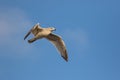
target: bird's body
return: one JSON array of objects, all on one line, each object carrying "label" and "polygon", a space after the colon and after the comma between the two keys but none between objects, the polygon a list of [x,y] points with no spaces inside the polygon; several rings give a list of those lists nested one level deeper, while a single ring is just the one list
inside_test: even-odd
[{"label": "bird's body", "polygon": [[25,40],[30,34],[31,33],[35,36],[31,39],[27,41],[30,43],[31,43],[39,39],[44,38],[45,38],[54,44],[58,50],[61,54],[62,57],[67,61],[68,61],[68,58],[66,48],[64,42],[61,37],[52,33],[52,31],[57,30],[55,28],[51,27],[47,28],[43,28],[38,24],[36,24],[27,34],[24,38]]}]

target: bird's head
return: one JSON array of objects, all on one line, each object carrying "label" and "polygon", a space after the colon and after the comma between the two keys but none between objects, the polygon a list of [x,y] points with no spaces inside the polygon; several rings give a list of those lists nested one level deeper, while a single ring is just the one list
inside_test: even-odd
[{"label": "bird's head", "polygon": [[57,30],[53,27],[50,27],[49,30],[51,31],[55,31]]}]

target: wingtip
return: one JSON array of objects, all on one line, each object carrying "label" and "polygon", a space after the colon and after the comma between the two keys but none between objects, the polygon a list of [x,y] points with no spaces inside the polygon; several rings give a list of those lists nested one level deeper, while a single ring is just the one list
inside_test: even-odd
[{"label": "wingtip", "polygon": [[24,37],[24,41],[26,39],[28,35]]},{"label": "wingtip", "polygon": [[24,40],[26,39],[25,37]]},{"label": "wingtip", "polygon": [[66,61],[67,62],[68,62],[68,58],[64,60]]},{"label": "wingtip", "polygon": [[68,59],[65,59],[66,62],[68,62]]},{"label": "wingtip", "polygon": [[68,58],[63,56],[62,56],[65,61],[68,62]]}]

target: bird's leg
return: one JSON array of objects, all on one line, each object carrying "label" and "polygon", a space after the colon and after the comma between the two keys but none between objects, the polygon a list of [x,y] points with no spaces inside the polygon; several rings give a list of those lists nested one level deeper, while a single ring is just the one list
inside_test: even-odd
[{"label": "bird's leg", "polygon": [[37,38],[33,37],[35,38],[33,38],[27,41],[30,43],[31,43],[37,40]]}]

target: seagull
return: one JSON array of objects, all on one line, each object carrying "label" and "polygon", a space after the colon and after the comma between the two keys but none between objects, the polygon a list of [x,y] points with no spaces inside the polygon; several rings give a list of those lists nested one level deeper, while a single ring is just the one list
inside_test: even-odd
[{"label": "seagull", "polygon": [[56,30],[54,27],[42,28],[39,24],[38,22],[37,24],[32,27],[32,29],[30,29],[30,31],[25,35],[24,40],[30,35],[31,32],[34,36],[34,37],[28,40],[28,43],[31,43],[39,39],[45,38],[46,39],[50,41],[57,49],[60,53],[64,60],[65,58],[65,61],[68,61],[68,57],[67,52],[64,41],[63,41],[61,37],[53,33],[52,32]]}]

